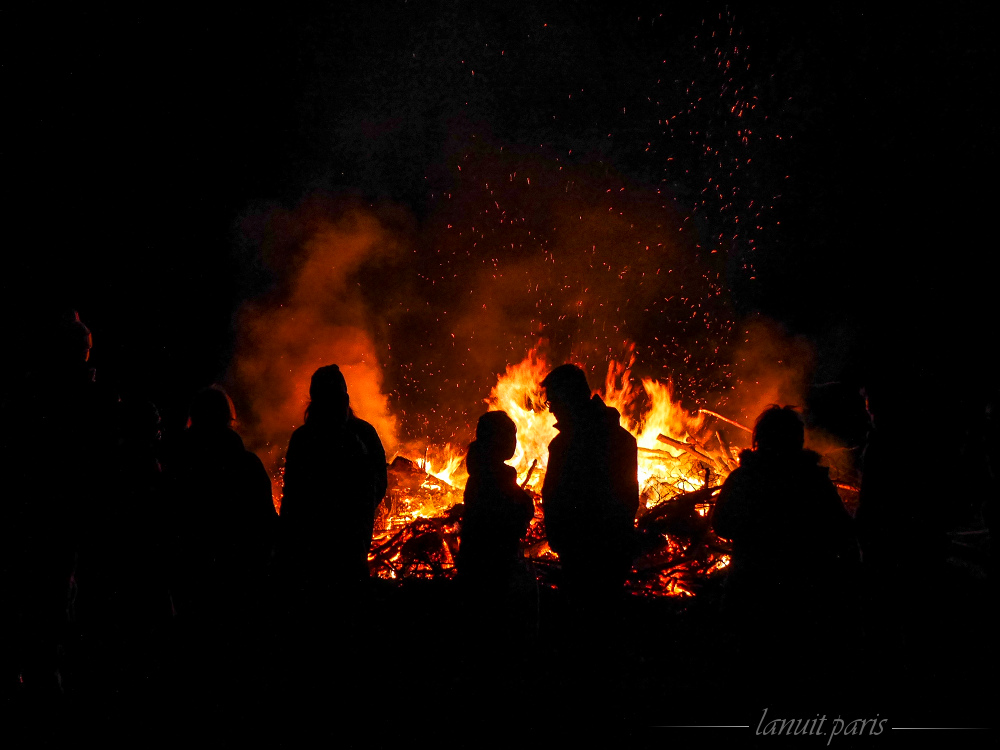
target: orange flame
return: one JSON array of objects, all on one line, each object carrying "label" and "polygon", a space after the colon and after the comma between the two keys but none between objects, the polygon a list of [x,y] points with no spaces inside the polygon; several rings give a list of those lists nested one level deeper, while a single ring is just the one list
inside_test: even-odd
[{"label": "orange flame", "polygon": [[[610,360],[602,396],[607,404],[619,410],[623,427],[636,437],[639,447],[646,449],[639,457],[639,485],[647,490],[653,485],[668,483],[679,491],[691,491],[704,486],[704,479],[700,471],[681,449],[662,444],[657,438],[661,433],[682,442],[688,442],[703,428],[704,416],[684,410],[675,399],[672,383],[643,379],[640,390],[630,376],[634,356],[626,363]],[[486,402],[491,410],[503,410],[511,417],[518,429],[517,450],[509,463],[517,469],[520,481],[524,481],[532,463],[537,461],[537,468],[528,482],[532,490],[540,488],[547,460],[548,443],[556,436],[555,418],[545,407],[544,394],[540,384],[552,367],[536,349],[532,349],[521,363],[509,366],[499,379]]]},{"label": "orange flame", "polygon": [[555,418],[545,406],[544,395],[540,383],[552,368],[536,349],[532,349],[521,363],[508,366],[504,375],[500,376],[487,401],[490,410],[501,410],[506,412],[517,426],[517,446],[514,456],[508,463],[516,468],[520,482],[524,481],[533,462],[538,461],[538,467],[529,481],[529,487],[538,490],[547,460],[548,443],[556,436]]}]

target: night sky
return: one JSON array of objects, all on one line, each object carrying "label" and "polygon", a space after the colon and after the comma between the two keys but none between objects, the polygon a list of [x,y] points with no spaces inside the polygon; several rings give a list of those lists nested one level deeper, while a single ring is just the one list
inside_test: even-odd
[{"label": "night sky", "polygon": [[[570,3],[472,4],[393,2],[303,11],[281,6],[267,12],[140,10],[128,15],[86,10],[7,16],[8,219],[3,294],[11,351],[45,310],[74,306],[95,334],[94,363],[119,389],[152,398],[174,420],[195,388],[226,377],[238,340],[239,311],[248,300],[280,297],[283,272],[251,229],[274,218],[365,206],[418,251],[363,270],[362,298],[372,307],[385,295],[430,303],[431,247],[464,250],[445,230],[474,225],[487,196],[481,185],[518,170],[537,177],[537,193],[503,187],[524,222],[485,238],[490,257],[532,273],[520,246],[528,236],[559,245],[539,228],[568,209],[556,199],[565,174],[574,185],[567,200],[594,210],[608,192],[620,193],[623,221],[635,216],[635,247],[662,236],[675,248],[668,264],[646,254],[629,265],[712,278],[697,294],[722,290],[713,337],[763,316],[816,346],[818,380],[858,377],[859,368],[925,369],[939,397],[970,405],[996,374],[986,369],[995,329],[994,153],[992,18],[973,4],[950,4],[931,14],[824,6],[791,15],[757,6],[614,2],[594,8]],[[629,311],[622,314],[650,369],[684,370],[683,351],[658,347],[666,323]],[[525,344],[540,324],[558,348],[580,333],[529,309],[523,314]],[[426,408],[389,359],[386,380],[398,405]],[[395,336],[420,339],[432,316],[398,316]],[[482,365],[492,372],[517,350],[515,336]],[[459,286],[481,257],[455,264]],[[757,202],[736,231],[734,206]],[[754,102],[740,126],[730,105]],[[601,303],[632,293],[608,285]],[[400,356],[413,363],[427,353],[417,345]],[[692,348],[695,361],[706,361],[704,340]],[[627,236],[607,230],[609,247]],[[430,371],[412,376],[426,388]]]}]

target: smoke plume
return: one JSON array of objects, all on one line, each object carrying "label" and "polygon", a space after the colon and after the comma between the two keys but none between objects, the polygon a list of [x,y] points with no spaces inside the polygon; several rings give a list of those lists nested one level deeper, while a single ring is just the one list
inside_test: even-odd
[{"label": "smoke plume", "polygon": [[355,279],[366,269],[399,251],[398,237],[372,214],[355,208],[336,215],[306,205],[295,212],[275,211],[248,219],[249,235],[257,224],[256,249],[264,258],[279,281],[269,295],[243,306],[238,319],[238,346],[228,379],[244,407],[240,426],[249,447],[261,456],[273,478],[277,478],[289,437],[304,418],[311,375],[319,366],[338,364],[346,377],[353,411],[376,427],[390,456],[396,442],[396,422],[382,388],[382,371],[375,342],[377,317],[369,312]]}]

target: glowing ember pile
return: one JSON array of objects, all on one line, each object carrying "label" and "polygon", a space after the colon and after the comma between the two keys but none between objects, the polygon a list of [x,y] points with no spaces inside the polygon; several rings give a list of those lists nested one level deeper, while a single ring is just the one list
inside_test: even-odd
[{"label": "glowing ember pile", "polygon": [[[720,483],[735,466],[735,457],[723,429],[725,424],[714,415],[687,412],[674,400],[672,383],[643,379],[639,388],[631,380],[632,359],[626,363],[611,360],[601,397],[621,413],[621,425],[636,437],[639,449],[640,508],[636,518],[642,553],[635,563],[629,585],[632,592],[653,595],[692,595],[697,576],[709,575],[729,565],[726,546],[710,530],[709,513]],[[390,466],[390,490],[380,512],[369,560],[374,574],[384,578],[452,576],[459,539],[462,492],[467,476],[464,471],[464,449],[449,446],[415,459],[397,457]],[[519,482],[534,496],[536,513],[521,549],[542,583],[550,583],[550,571],[559,561],[546,542],[539,494],[547,461],[547,445],[557,435],[554,416],[544,407],[544,393],[539,384],[552,367],[535,349],[520,364],[509,366],[486,400],[489,410],[504,410],[518,426],[517,452],[508,463],[516,468]]]}]

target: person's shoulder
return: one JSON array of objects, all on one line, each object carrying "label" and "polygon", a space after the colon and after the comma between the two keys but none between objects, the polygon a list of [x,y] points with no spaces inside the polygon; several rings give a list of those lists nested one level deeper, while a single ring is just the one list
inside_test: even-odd
[{"label": "person's shoulder", "polygon": [[591,414],[590,418],[597,423],[602,423],[609,427],[616,427],[620,426],[621,413],[615,407],[607,405],[600,396],[595,394],[591,398],[590,404]]},{"label": "person's shoulder", "polygon": [[227,429],[221,434],[223,435],[222,440],[224,440],[227,447],[231,448],[234,452],[238,450],[246,450],[242,436],[233,429]]},{"label": "person's shoulder", "polygon": [[[723,484],[723,489],[728,491],[745,486],[748,481],[752,481],[752,470],[743,460],[743,456],[741,454],[741,464],[731,472],[726,478]],[[745,451],[745,453],[752,455],[750,451]],[[752,465],[752,458],[750,462]]]},{"label": "person's shoulder", "polygon": [[313,432],[313,428],[307,424],[303,424],[295,429],[289,439],[289,447],[309,440],[310,436]]},{"label": "person's shoulder", "polygon": [[548,448],[550,453],[564,449],[569,439],[566,433],[559,431],[549,443]]},{"label": "person's shoulder", "polygon": [[351,417],[350,424],[355,433],[366,439],[374,438],[375,439],[380,440],[376,428],[371,424],[364,420],[357,417]]},{"label": "person's shoulder", "polygon": [[777,471],[787,472],[791,465],[786,461],[776,461],[774,456],[758,450],[744,449],[739,453],[738,460],[739,465],[729,476],[736,476],[738,480],[759,480],[772,475]]},{"label": "person's shoulder", "polygon": [[822,459],[821,455],[811,450],[803,450],[798,458],[803,471],[807,472],[818,479],[829,480],[829,468],[820,463]]},{"label": "person's shoulder", "polygon": [[731,483],[739,483],[747,474],[747,468],[741,461],[741,465],[731,471],[726,478],[724,484]]},{"label": "person's shoulder", "polygon": [[244,460],[248,466],[261,467],[259,468],[264,469],[264,464],[260,457],[253,451],[245,447],[243,452]]},{"label": "person's shoulder", "polygon": [[628,444],[630,447],[633,446],[637,448],[637,439],[626,429],[618,423],[614,427],[614,433],[617,439],[623,444]]}]

